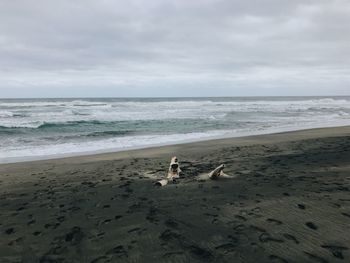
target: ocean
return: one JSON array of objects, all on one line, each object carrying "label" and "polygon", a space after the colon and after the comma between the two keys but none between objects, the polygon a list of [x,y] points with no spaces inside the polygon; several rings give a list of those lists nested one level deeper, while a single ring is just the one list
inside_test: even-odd
[{"label": "ocean", "polygon": [[234,137],[257,134],[262,134],[311,128],[350,125],[350,97],[226,97],[224,98],[105,98],[43,99],[0,99],[0,163],[5,163],[28,160],[45,159],[66,156],[115,151],[159,145],[164,145],[226,137]]}]

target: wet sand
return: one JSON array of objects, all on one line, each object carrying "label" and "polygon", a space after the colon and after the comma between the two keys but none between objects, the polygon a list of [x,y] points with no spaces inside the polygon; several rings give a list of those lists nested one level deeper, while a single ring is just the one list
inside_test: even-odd
[{"label": "wet sand", "polygon": [[[0,165],[0,262],[205,262],[350,262],[350,127],[309,130],[276,134],[217,140],[115,153],[41,161]],[[164,187],[153,186],[156,179],[166,175],[170,158],[174,155],[178,156],[183,173],[181,179]],[[226,165],[225,173],[235,177],[218,180],[207,180],[203,175],[222,163]]]}]

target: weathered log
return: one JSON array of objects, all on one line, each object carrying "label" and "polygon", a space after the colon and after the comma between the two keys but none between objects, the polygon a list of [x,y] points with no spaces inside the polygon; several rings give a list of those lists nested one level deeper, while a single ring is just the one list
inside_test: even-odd
[{"label": "weathered log", "polygon": [[168,184],[170,180],[171,181],[173,181],[175,179],[179,178],[180,176],[181,169],[180,169],[178,160],[176,156],[174,156],[173,158],[172,156],[170,163],[168,173],[165,179],[162,179],[156,182],[155,185],[160,186],[164,186]]},{"label": "weathered log", "polygon": [[168,180],[167,179],[163,179],[158,181],[154,184],[157,186],[164,186],[168,184]]},{"label": "weathered log", "polygon": [[216,179],[220,176],[221,176],[225,175],[223,171],[223,169],[226,167],[224,166],[226,165],[222,164],[216,168],[208,174],[210,179]]},{"label": "weathered log", "polygon": [[167,178],[170,180],[173,180],[180,177],[181,170],[179,164],[178,159],[175,155],[174,157],[172,157],[169,167]]}]

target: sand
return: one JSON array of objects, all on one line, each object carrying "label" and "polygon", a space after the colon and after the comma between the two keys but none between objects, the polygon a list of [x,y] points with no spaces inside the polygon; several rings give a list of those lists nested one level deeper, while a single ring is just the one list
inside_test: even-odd
[{"label": "sand", "polygon": [[[40,161],[0,165],[0,262],[299,262],[350,262],[350,127],[309,130],[276,134],[217,140],[115,153]],[[154,187],[154,182],[166,174],[170,159],[174,155],[178,156],[183,173],[182,178],[163,187]],[[225,173],[234,177],[217,180],[208,180],[205,174],[223,162],[226,166]]]}]

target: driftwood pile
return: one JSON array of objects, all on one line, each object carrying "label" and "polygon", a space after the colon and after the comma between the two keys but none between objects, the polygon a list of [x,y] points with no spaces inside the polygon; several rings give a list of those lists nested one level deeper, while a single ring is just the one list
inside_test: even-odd
[{"label": "driftwood pile", "polygon": [[[171,158],[168,173],[166,177],[166,178],[160,180],[155,183],[155,185],[161,186],[165,186],[166,185],[170,182],[172,182],[177,179],[181,177],[180,176],[181,171],[178,159],[175,155],[174,157]],[[217,179],[222,176],[227,176],[223,171],[226,165],[222,164],[219,166],[209,173],[208,172],[208,177],[213,180]]]}]

